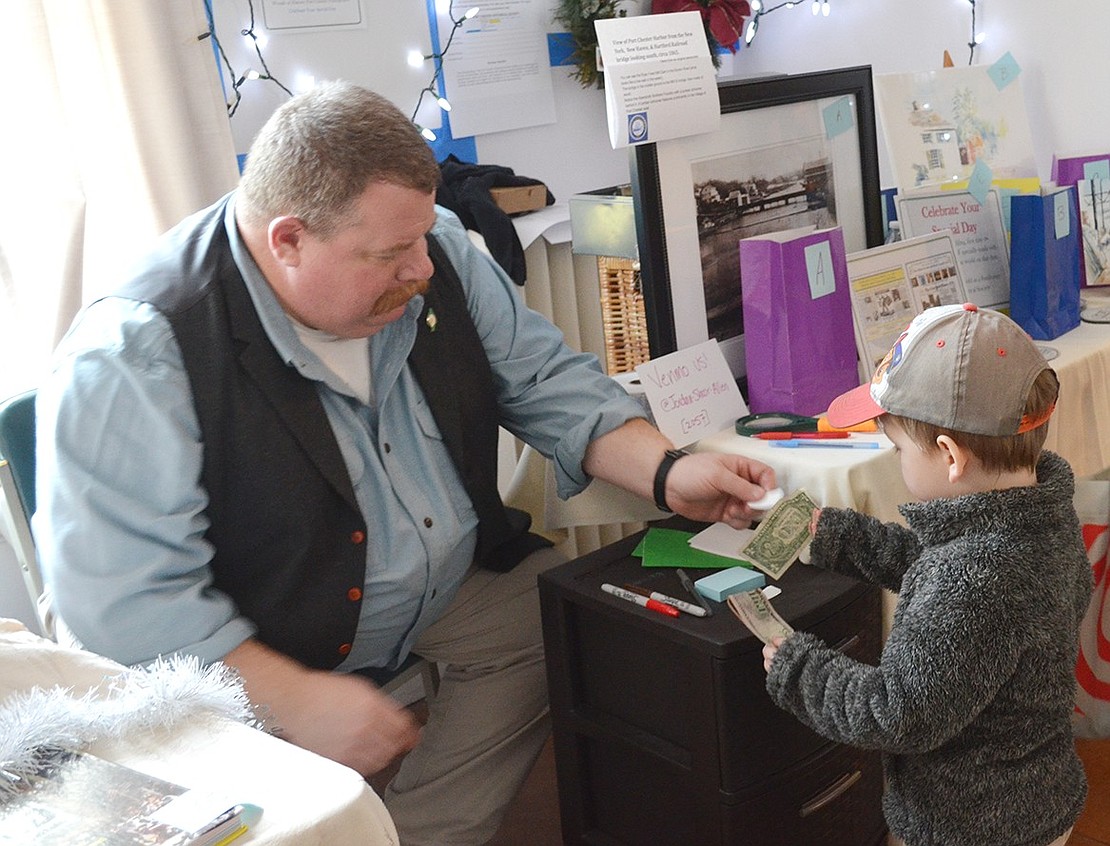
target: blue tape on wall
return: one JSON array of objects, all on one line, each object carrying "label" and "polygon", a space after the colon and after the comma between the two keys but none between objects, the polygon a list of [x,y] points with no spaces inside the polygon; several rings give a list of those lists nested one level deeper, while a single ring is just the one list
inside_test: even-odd
[{"label": "blue tape on wall", "polygon": [[551,67],[570,65],[574,63],[572,58],[576,48],[572,33],[557,32],[559,33],[547,33],[547,40],[549,55],[549,60]]}]

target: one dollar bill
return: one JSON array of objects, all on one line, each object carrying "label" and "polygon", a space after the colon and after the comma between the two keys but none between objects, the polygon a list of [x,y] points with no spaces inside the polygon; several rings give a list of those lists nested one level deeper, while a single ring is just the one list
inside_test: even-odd
[{"label": "one dollar bill", "polygon": [[809,528],[816,505],[803,490],[798,490],[789,497],[782,500],[764,517],[754,534],[739,552],[739,557],[749,562],[772,578],[779,578],[801,554],[805,557],[811,537]]},{"label": "one dollar bill", "polygon": [[759,589],[727,596],[727,603],[734,614],[743,624],[765,644],[770,644],[775,637],[785,638],[795,630],[781,618],[761,591]]}]

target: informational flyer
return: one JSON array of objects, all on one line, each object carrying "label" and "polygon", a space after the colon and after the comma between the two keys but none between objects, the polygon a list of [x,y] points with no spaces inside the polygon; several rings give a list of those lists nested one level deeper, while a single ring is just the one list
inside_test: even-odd
[{"label": "informational flyer", "polygon": [[980,306],[1004,310],[1008,308],[1010,287],[1009,244],[997,190],[989,190],[983,203],[966,191],[914,192],[898,196],[898,217],[905,237],[916,237],[938,232],[949,232],[952,238],[968,300]]},{"label": "informational flyer", "polygon": [[357,26],[365,26],[360,0],[262,0],[263,23],[266,29],[273,31],[286,30],[347,28]]},{"label": "informational flyer", "polygon": [[954,243],[950,233],[943,231],[853,253],[846,256],[854,324],[863,379],[867,379],[892,347],[898,336],[918,313],[929,307],[966,302],[968,296],[961,276]]},{"label": "informational flyer", "polygon": [[477,5],[478,12],[456,27],[450,4],[437,4],[440,49],[444,51],[450,38],[450,49],[442,65],[445,90],[452,107],[450,120],[453,137],[459,138],[554,123],[556,119],[552,78],[547,49],[546,32],[549,26],[550,10],[547,0],[490,0]]},{"label": "informational flyer", "polygon": [[610,142],[614,149],[717,130],[720,123],[720,105],[715,72],[700,15],[695,11],[598,20],[595,25],[605,78],[605,92]]},{"label": "informational flyer", "polygon": [[677,446],[682,447],[734,425],[736,420],[749,412],[734,377],[715,339],[651,360],[636,367],[657,427]]}]

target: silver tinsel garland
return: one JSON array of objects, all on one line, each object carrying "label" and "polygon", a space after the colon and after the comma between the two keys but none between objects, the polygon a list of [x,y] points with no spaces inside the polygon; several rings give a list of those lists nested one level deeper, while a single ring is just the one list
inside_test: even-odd
[{"label": "silver tinsel garland", "polygon": [[10,697],[0,704],[0,805],[21,790],[62,751],[81,751],[97,740],[122,738],[133,733],[170,727],[189,717],[206,713],[261,727],[237,673],[220,663],[203,666],[195,656],[174,656],[159,659],[146,668],[133,668],[107,679],[107,688],[75,697],[71,689],[58,686],[47,689],[37,687]]}]

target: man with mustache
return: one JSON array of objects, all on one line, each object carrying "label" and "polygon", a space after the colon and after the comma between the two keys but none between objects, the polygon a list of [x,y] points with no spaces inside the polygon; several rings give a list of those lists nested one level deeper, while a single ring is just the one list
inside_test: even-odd
[{"label": "man with mustache", "polygon": [[[542,747],[549,728],[535,576],[560,560],[546,541],[528,532],[528,516],[503,506],[496,490],[496,429],[502,425],[554,459],[562,496],[580,492],[593,477],[604,478],[693,518],[744,525],[753,514],[746,503],[775,485],[771,468],[731,455],[664,456],[673,445],[643,419],[642,409],[602,372],[595,358],[568,350],[557,328],[522,306],[504,272],[471,245],[457,218],[434,204],[439,166],[411,122],[385,99],[348,83],[330,83],[289,101],[274,113],[254,142],[239,189],[167,232],[134,280],[83,312],[57,351],[55,371],[39,391],[39,506],[34,525],[45,573],[62,620],[88,648],[129,664],[177,651],[224,662],[240,671],[253,704],[267,709],[287,739],[370,775],[407,753],[384,798],[405,844],[479,844],[488,840]],[[360,673],[365,668],[398,666],[412,651],[446,666],[425,727]]]}]

